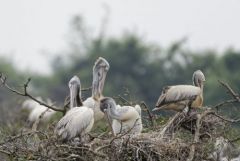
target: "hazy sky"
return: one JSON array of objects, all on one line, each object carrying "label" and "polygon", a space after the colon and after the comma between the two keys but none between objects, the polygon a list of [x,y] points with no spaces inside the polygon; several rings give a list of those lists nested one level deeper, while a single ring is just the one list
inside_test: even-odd
[{"label": "hazy sky", "polygon": [[189,39],[186,46],[195,49],[212,48],[222,51],[225,47],[232,46],[240,50],[240,0],[138,0],[0,0],[0,55],[7,55],[12,58],[22,69],[27,68],[41,72],[47,72],[49,68],[48,64],[49,56],[42,54],[46,51],[52,53],[56,53],[66,48],[66,35],[69,30],[69,22],[73,15],[79,14],[83,15],[87,23],[95,30],[99,29],[100,23],[104,15],[104,4],[108,5],[110,9],[109,25],[107,30],[109,35],[121,35],[124,30],[136,30],[140,35],[144,35],[147,40],[158,43],[162,46],[166,46],[173,41],[181,38],[187,36]]}]

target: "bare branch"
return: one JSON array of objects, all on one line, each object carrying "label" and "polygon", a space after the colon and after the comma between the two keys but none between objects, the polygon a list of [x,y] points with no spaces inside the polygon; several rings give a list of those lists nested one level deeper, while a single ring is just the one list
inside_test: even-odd
[{"label": "bare branch", "polygon": [[25,96],[35,101],[41,105],[42,105],[49,108],[50,109],[55,110],[53,111],[64,112],[66,111],[64,109],[60,109],[56,107],[52,106],[49,105],[41,101],[40,101],[34,97],[30,94],[28,93],[27,89],[29,82],[30,84],[31,79],[29,78],[26,83],[25,83],[23,87],[24,87],[24,92],[21,92],[9,86],[6,82],[6,78],[1,72],[0,79],[0,80],[3,86],[10,91],[17,94],[18,95]]},{"label": "bare branch", "polygon": [[22,133],[21,133],[15,136],[10,137],[10,139],[5,140],[7,141],[0,142],[0,145],[3,145],[9,142],[11,142],[15,140],[24,136],[28,136],[36,133],[44,134],[40,131],[28,131],[30,132]]},{"label": "bare branch", "polygon": [[209,111],[209,114],[211,114],[223,120],[224,121],[232,123],[235,123],[240,122],[240,119],[232,119],[226,118],[220,115],[213,111]]},{"label": "bare branch", "polygon": [[234,91],[228,84],[222,81],[218,80],[218,82],[228,90],[228,91],[233,97],[234,98],[239,102],[240,102],[240,100],[239,95],[235,92]]},{"label": "bare branch", "polygon": [[149,108],[146,104],[145,102],[141,102],[141,106],[142,104],[145,108],[147,112],[153,128],[154,126],[155,128],[155,119],[154,115],[150,112]]}]

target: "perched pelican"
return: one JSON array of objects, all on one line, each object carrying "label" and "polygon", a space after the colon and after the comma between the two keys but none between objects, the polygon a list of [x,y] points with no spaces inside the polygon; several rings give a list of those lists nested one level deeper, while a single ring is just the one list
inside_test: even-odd
[{"label": "perched pelican", "polygon": [[66,114],[65,116],[61,118],[57,125],[55,129],[55,134],[56,134],[61,137],[62,141],[67,141],[73,139],[73,138],[78,136],[81,138],[91,130],[94,123],[94,113],[92,109],[88,107],[84,106],[81,106],[81,88],[80,79],[76,76],[75,76],[69,81],[70,95],[70,109]]},{"label": "perched pelican", "polygon": [[[30,112],[28,118],[29,123],[32,124],[38,120],[40,116],[41,114],[42,116],[42,117],[40,121],[43,122],[48,122],[52,116],[57,112],[53,110],[41,105],[35,101],[30,99],[28,99],[24,101],[22,105],[22,109],[26,110]],[[38,100],[43,101],[41,97],[37,97]]]},{"label": "perched pelican", "polygon": [[115,101],[111,98],[109,97],[105,97],[100,100],[100,107],[103,112],[107,111],[106,112],[107,116],[109,116],[112,120],[111,127],[113,131],[114,135],[116,135],[120,133],[124,133],[128,132],[130,134],[140,134],[142,130],[141,110],[140,106],[138,105],[134,106],[136,107],[128,106],[124,106],[116,105]]},{"label": "perched pelican", "polygon": [[181,111],[186,108],[184,107],[198,108],[202,106],[203,102],[203,82],[205,81],[205,77],[202,71],[198,70],[193,73],[193,78],[192,78],[194,86],[190,85],[182,85],[168,86],[164,88],[163,89],[162,93],[159,98],[156,104],[156,108],[153,109],[153,111],[164,109],[179,111]]},{"label": "perched pelican", "polygon": [[[38,105],[40,104],[35,101],[31,99],[26,99],[22,104],[22,109],[25,110],[29,111],[29,112],[33,110],[36,106],[37,105]],[[36,99],[40,101],[43,101],[41,97],[37,97]]]},{"label": "perched pelican", "polygon": [[53,110],[46,107],[42,105],[37,104],[34,109],[30,112],[28,119],[28,120],[31,124],[35,122],[36,120],[40,118],[41,114],[42,116],[42,117],[40,121],[43,122],[48,122],[51,118],[51,117],[57,112]]},{"label": "perched pelican", "polygon": [[92,96],[86,99],[83,103],[83,105],[93,109],[94,113],[94,120],[96,121],[100,120],[104,117],[104,113],[100,110],[100,105],[99,101],[103,96],[102,94],[104,86],[106,76],[108,71],[110,67],[109,64],[104,58],[100,57],[96,60],[96,61],[93,68],[93,74],[92,91]]}]

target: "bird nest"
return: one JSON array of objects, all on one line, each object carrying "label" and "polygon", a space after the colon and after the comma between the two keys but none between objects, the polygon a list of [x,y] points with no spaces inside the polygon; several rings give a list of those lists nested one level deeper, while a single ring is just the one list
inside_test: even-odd
[{"label": "bird nest", "polygon": [[[187,116],[187,117],[181,113],[178,113],[174,116],[163,126],[149,128],[148,131],[138,136],[131,136],[126,133],[113,137],[110,133],[105,133],[96,137],[91,136],[82,143],[75,141],[64,143],[59,142],[53,132],[53,127],[48,129],[46,132],[34,131],[28,131],[22,132],[15,136],[7,137],[0,143],[0,152],[13,159],[40,160],[104,160],[114,161],[117,160],[127,161],[134,160],[149,160],[153,161],[157,160],[170,161],[176,160],[185,161],[187,157],[191,160],[207,160],[209,152],[213,150],[213,146],[214,139],[211,137],[216,135],[219,129],[216,125],[220,122],[218,117],[213,117],[207,116],[201,119],[201,126],[198,128],[199,118],[198,116],[206,113],[205,111],[200,113]],[[201,137],[203,133],[208,133],[207,137]],[[203,140],[207,138],[208,142]],[[194,158],[190,159],[193,154]]]}]

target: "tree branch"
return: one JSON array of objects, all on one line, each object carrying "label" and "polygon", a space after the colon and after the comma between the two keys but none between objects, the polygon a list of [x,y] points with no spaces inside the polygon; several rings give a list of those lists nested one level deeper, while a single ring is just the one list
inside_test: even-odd
[{"label": "tree branch", "polygon": [[233,97],[234,98],[239,102],[240,102],[240,100],[239,95],[235,92],[234,91],[228,84],[220,80],[217,81],[228,90],[228,94],[229,92]]},{"label": "tree branch", "polygon": [[41,101],[40,101],[34,97],[30,94],[28,93],[27,88],[31,80],[29,77],[26,83],[24,83],[23,88],[24,86],[23,92],[21,92],[9,86],[6,82],[7,78],[5,76],[4,77],[2,73],[0,73],[0,80],[3,86],[4,87],[8,90],[12,92],[17,94],[18,95],[25,96],[35,101],[41,105],[42,105],[49,108],[50,109],[55,110],[53,111],[63,112],[64,114],[65,110],[64,109],[56,108],[58,107],[51,106]]}]

